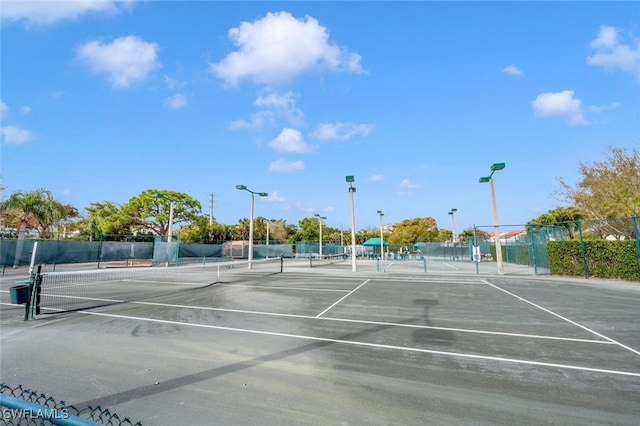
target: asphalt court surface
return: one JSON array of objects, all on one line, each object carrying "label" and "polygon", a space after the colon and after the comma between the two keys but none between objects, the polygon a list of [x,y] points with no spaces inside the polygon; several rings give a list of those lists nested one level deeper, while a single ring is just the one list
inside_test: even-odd
[{"label": "asphalt court surface", "polygon": [[34,320],[22,322],[23,307],[8,304],[8,280],[3,277],[1,291],[2,382],[33,388],[77,406],[98,405],[147,424],[537,424],[640,424],[640,285],[633,283],[558,279],[546,276],[529,276],[522,270],[508,270],[507,276],[463,274],[445,264],[428,263],[426,274],[419,262],[381,267],[382,262],[359,262],[357,273],[351,271],[349,261],[323,268],[285,261],[285,273],[239,282],[225,283],[154,298],[71,313],[40,316]]}]

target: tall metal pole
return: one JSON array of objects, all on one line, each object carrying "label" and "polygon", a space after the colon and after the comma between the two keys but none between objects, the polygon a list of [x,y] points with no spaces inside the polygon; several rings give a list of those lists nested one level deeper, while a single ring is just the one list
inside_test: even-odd
[{"label": "tall metal pole", "polygon": [[253,244],[254,222],[254,194],[255,193],[251,192],[250,213],[250,220],[249,241],[248,264],[248,269],[252,269],[253,251]]},{"label": "tall metal pole", "polygon": [[382,216],[385,214],[380,210],[376,212],[379,214],[380,218],[380,259],[384,259],[384,246],[383,235],[383,231]]},{"label": "tall metal pole", "polygon": [[322,238],[323,224],[322,220],[327,218],[325,217],[320,216],[320,214],[315,214],[314,216],[318,218],[319,224],[319,255],[321,259],[322,257],[323,252],[322,248],[323,240]]},{"label": "tall metal pole", "polygon": [[350,184],[349,192],[350,192],[351,216],[351,237],[352,243],[351,241],[352,249],[352,271],[355,272],[357,271],[356,256],[356,245],[355,222],[354,199],[355,188]]},{"label": "tall metal pole", "polygon": [[209,221],[209,225],[212,225],[213,223],[213,212],[214,194],[212,193],[210,193],[210,206]]},{"label": "tall metal pole", "polygon": [[247,191],[251,194],[250,215],[249,245],[248,262],[248,269],[252,269],[253,251],[253,244],[254,222],[254,194],[264,197],[268,196],[268,194],[263,192],[255,192],[250,190],[244,185],[236,185],[236,189],[241,190]]},{"label": "tall metal pole", "polygon": [[457,209],[452,209],[450,213],[451,214],[452,222],[452,243],[455,243],[456,238],[455,227],[454,214]]},{"label": "tall metal pole", "polygon": [[319,255],[321,259],[323,255],[323,249],[322,244],[323,246],[323,240],[322,235],[323,227],[322,218],[319,218],[320,223],[319,238]]},{"label": "tall metal pole", "polygon": [[172,242],[172,230],[173,224],[174,208],[174,204],[172,201],[170,204],[170,211],[168,229],[168,235],[167,233],[168,238],[168,242]]},{"label": "tall metal pole", "polygon": [[501,240],[500,236],[498,215],[497,211],[495,195],[493,179],[492,178],[489,180],[491,196],[493,213],[494,229],[494,236],[496,244],[496,257],[498,274],[503,276],[504,272],[504,268],[502,255],[501,244]]}]

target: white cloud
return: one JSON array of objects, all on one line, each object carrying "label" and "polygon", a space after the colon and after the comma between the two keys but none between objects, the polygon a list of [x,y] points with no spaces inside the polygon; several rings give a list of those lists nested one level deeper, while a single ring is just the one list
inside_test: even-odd
[{"label": "white cloud", "polygon": [[507,74],[517,76],[521,76],[525,74],[514,64],[509,64],[511,65],[505,66],[502,70],[502,72]]},{"label": "white cloud", "polygon": [[228,55],[219,62],[210,66],[213,73],[230,85],[235,85],[243,79],[248,79],[260,84],[270,84],[287,83],[301,74],[311,71],[342,71],[358,73],[364,72],[360,64],[360,56],[328,42],[330,32],[314,18],[307,16],[303,19],[297,19],[287,12],[269,13],[264,17],[253,22],[242,22],[239,26],[228,31],[228,36],[238,49]]},{"label": "white cloud", "polygon": [[187,103],[187,97],[183,94],[179,93],[164,99],[163,104],[167,107],[173,109],[180,109],[186,107]]},{"label": "white cloud", "polygon": [[401,181],[400,186],[403,187],[413,189],[419,188],[421,187],[420,184],[413,183],[408,179],[406,178]]},{"label": "white cloud", "polygon": [[1,99],[0,101],[0,120],[5,120],[9,115],[9,108]]},{"label": "white cloud", "polygon": [[360,124],[336,122],[336,123],[321,123],[313,134],[313,136],[321,140],[327,141],[334,140],[341,140],[343,141],[359,135],[365,136],[371,132],[375,127],[373,124]]},{"label": "white cloud", "polygon": [[169,90],[177,90],[185,88],[187,86],[187,82],[182,82],[171,78],[165,75],[164,80],[166,85]]},{"label": "white cloud", "polygon": [[304,170],[305,166],[302,161],[298,161],[290,162],[283,159],[279,159],[269,164],[268,171],[272,172],[281,173],[292,173]]},{"label": "white cloud", "polygon": [[276,138],[269,142],[269,146],[280,152],[286,152],[305,153],[311,151],[312,147],[303,140],[301,132],[297,130],[288,128],[284,128],[280,134]]},{"label": "white cloud", "polygon": [[536,99],[532,101],[532,107],[536,116],[541,117],[550,117],[555,116],[562,117],[566,117],[571,125],[587,124],[581,109],[581,100],[574,97],[574,91],[570,90],[565,90],[561,92],[539,94]]},{"label": "white cloud", "polygon": [[34,138],[31,132],[14,126],[8,126],[0,128],[0,133],[5,144],[13,144],[17,145],[22,144],[29,142]]},{"label": "white cloud", "polygon": [[598,114],[604,111],[611,110],[618,108],[620,104],[616,102],[612,102],[612,103],[606,105],[602,105],[596,106],[598,105],[589,106],[588,109],[591,112]]},{"label": "white cloud", "polygon": [[25,115],[31,113],[31,108],[29,106],[23,105],[20,108],[20,112]]},{"label": "white cloud", "polygon": [[621,43],[618,30],[616,28],[608,26],[602,26],[596,38],[590,44],[591,48],[595,50],[595,54],[586,58],[589,65],[600,66],[613,70],[620,70],[631,73],[640,79],[640,40],[634,40],[633,43],[627,44]]},{"label": "white cloud", "polygon": [[85,43],[77,49],[77,58],[83,62],[87,63],[96,74],[107,74],[113,87],[127,87],[131,84],[145,79],[157,68],[161,66],[157,58],[158,45],[154,43],[149,43],[135,36],[119,37],[110,43],[103,43],[97,40]]},{"label": "white cloud", "polygon": [[268,196],[261,199],[266,202],[276,202],[280,203],[286,201],[285,197],[281,196],[277,191],[272,191],[274,192],[270,192]]},{"label": "white cloud", "polygon": [[73,20],[87,13],[103,13],[113,15],[120,13],[122,9],[133,3],[132,0],[119,1],[101,0],[47,1],[20,0],[3,0],[0,9],[0,18],[2,22],[6,22],[25,21],[30,24],[50,24],[64,20]]},{"label": "white cloud", "polygon": [[265,96],[259,96],[254,103],[257,107],[267,108],[273,111],[276,116],[287,121],[291,125],[298,126],[302,124],[304,115],[302,111],[296,107],[296,97],[293,92],[289,92],[282,94],[275,91],[271,91]]},{"label": "white cloud", "polygon": [[384,177],[385,176],[377,174],[379,175],[372,175],[370,178],[371,181],[375,182],[379,182],[384,180]]},{"label": "white cloud", "polygon": [[258,128],[263,127],[266,125],[275,125],[275,117],[273,111],[260,111],[251,115],[251,119],[249,121],[245,120],[235,120],[230,123],[230,129],[251,128]]}]

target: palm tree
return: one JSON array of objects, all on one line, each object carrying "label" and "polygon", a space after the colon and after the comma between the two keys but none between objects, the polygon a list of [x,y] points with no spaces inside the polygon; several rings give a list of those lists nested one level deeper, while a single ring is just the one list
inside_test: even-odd
[{"label": "palm tree", "polygon": [[12,194],[7,201],[3,203],[2,209],[15,212],[18,232],[18,242],[14,262],[14,267],[18,267],[24,240],[26,234],[27,228],[36,229],[40,228],[39,232],[43,231],[67,217],[67,208],[55,200],[49,190],[42,189],[27,192],[18,191]]}]

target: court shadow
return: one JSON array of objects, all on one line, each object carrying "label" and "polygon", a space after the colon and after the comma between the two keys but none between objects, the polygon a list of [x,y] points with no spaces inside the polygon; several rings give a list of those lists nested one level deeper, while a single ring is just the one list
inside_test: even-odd
[{"label": "court shadow", "polygon": [[424,306],[423,321],[423,325],[427,328],[422,328],[415,330],[412,334],[412,342],[418,344],[431,344],[444,345],[448,346],[453,344],[456,340],[454,334],[447,330],[433,326],[429,318],[429,309],[430,307],[439,305],[439,301],[434,299],[415,299],[413,303],[416,305],[420,305]]}]

